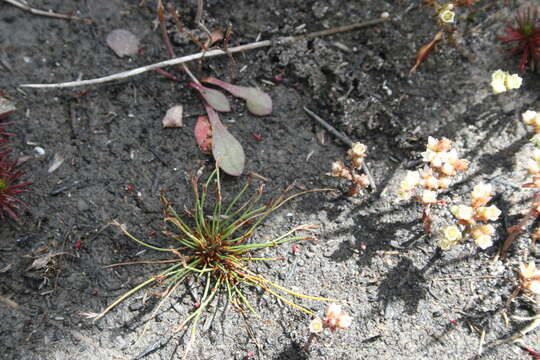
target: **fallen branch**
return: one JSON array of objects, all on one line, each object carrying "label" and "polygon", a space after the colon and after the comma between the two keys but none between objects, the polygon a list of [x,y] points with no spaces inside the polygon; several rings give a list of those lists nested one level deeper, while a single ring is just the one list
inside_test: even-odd
[{"label": "fallen branch", "polygon": [[39,88],[60,88],[73,87],[98,84],[114,81],[131,77],[153,70],[170,66],[177,65],[204,58],[217,56],[240,52],[265,47],[292,42],[305,39],[326,36],[372,26],[383,23],[390,20],[390,16],[386,13],[378,19],[335,28],[297,36],[291,36],[275,40],[268,40],[255,42],[234,47],[228,48],[227,52],[219,49],[212,50],[176,58],[118,73],[95,79],[48,84],[21,84],[20,87]]},{"label": "fallen branch", "polygon": [[55,13],[51,11],[46,11],[33,8],[17,0],[3,0],[3,1],[16,7],[24,11],[26,11],[34,15],[42,16],[61,19],[83,21],[87,23],[91,23],[91,19],[86,19],[73,15],[67,14],[63,14]]}]

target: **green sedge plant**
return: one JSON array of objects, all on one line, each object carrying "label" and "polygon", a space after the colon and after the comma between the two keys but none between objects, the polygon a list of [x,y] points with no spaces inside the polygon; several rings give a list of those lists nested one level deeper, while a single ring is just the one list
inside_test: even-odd
[{"label": "green sedge plant", "polygon": [[[227,204],[223,201],[219,168],[212,172],[203,184],[199,176],[191,175],[191,182],[194,198],[194,208],[182,215],[176,212],[162,193],[161,197],[164,207],[165,221],[174,227],[175,232],[163,231],[164,235],[173,240],[174,248],[166,248],[153,245],[139,239],[128,231],[124,225],[115,223],[127,237],[148,249],[171,254],[173,259],[157,261],[170,266],[122,295],[99,314],[89,314],[97,320],[102,317],[133,294],[152,284],[160,284],[166,288],[163,299],[154,311],[154,315],[163,302],[180,284],[193,277],[198,279],[202,290],[194,311],[181,321],[174,331],[180,331],[191,323],[191,338],[185,350],[187,354],[197,331],[197,324],[201,316],[218,293],[225,293],[230,303],[239,311],[249,311],[259,318],[261,317],[249,301],[246,289],[250,287],[259,288],[279,299],[283,302],[311,316],[316,315],[312,311],[296,302],[293,298],[323,301],[339,301],[334,299],[301,294],[286,288],[251,270],[249,263],[283,260],[279,258],[257,257],[253,253],[258,249],[268,248],[303,240],[314,240],[312,236],[300,235],[299,231],[309,231],[318,227],[314,225],[301,225],[270,241],[259,243],[251,241],[255,232],[267,217],[289,201],[303,194],[331,189],[316,189],[290,194],[292,187],[287,188],[277,199],[262,203],[263,184],[251,195],[247,196],[250,181]],[[149,263],[157,263],[154,261],[116,264],[120,265]],[[213,194],[214,200],[209,201]]]}]

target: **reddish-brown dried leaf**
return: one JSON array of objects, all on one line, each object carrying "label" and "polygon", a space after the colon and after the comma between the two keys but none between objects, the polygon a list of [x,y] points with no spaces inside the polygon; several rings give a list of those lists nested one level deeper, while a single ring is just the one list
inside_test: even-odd
[{"label": "reddish-brown dried leaf", "polygon": [[409,74],[410,74],[414,73],[419,66],[424,62],[427,57],[434,49],[437,43],[442,39],[444,33],[442,30],[438,32],[430,42],[422,46],[418,52],[415,64],[412,69],[411,69]]},{"label": "reddish-brown dried leaf", "polygon": [[202,152],[207,153],[211,153],[211,139],[212,135],[211,126],[207,116],[198,116],[194,131],[196,142]]}]

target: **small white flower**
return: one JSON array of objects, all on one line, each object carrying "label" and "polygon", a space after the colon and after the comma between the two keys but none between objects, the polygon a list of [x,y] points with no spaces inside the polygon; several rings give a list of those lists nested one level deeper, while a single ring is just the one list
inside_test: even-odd
[{"label": "small white flower", "polygon": [[441,166],[440,170],[444,175],[449,176],[454,176],[456,173],[456,169],[452,164],[448,163],[443,163],[442,168]]},{"label": "small white flower", "polygon": [[522,286],[526,289],[530,291],[535,294],[540,294],[540,280],[532,278],[540,276],[540,271],[536,268],[535,264],[532,260],[529,264],[520,264],[520,276],[522,280]]},{"label": "small white flower", "polygon": [[326,318],[335,318],[341,314],[342,313],[342,309],[341,305],[335,303],[331,303],[328,307],[326,311]]},{"label": "small white flower", "polygon": [[364,157],[366,155],[367,151],[367,146],[361,143],[357,142],[356,142],[350,147],[352,148],[348,151],[348,155],[352,158]]},{"label": "small white flower", "polygon": [[508,90],[515,89],[517,89],[521,87],[523,80],[518,74],[514,74],[512,75],[508,75],[505,80],[505,85]]},{"label": "small white flower", "polygon": [[496,207],[497,206],[492,205],[488,207],[480,207],[476,208],[476,216],[478,220],[485,221],[496,221],[500,215],[501,214],[501,210]]},{"label": "small white flower", "polygon": [[447,189],[450,187],[452,179],[450,178],[452,177],[445,176],[443,177],[439,177],[438,181],[439,183],[439,188],[442,189]]},{"label": "small white flower", "polygon": [[312,333],[321,333],[324,329],[323,323],[321,319],[317,317],[310,322],[309,327],[309,331]]},{"label": "small white flower", "polygon": [[532,159],[537,162],[540,163],[540,149],[536,148],[533,151],[532,155]]},{"label": "small white flower", "polygon": [[336,327],[343,330],[349,328],[352,323],[352,318],[350,315],[343,313],[342,313],[337,317]]},{"label": "small white flower", "polygon": [[491,83],[493,94],[495,94],[496,95],[507,91],[504,80],[493,80]]},{"label": "small white flower", "polygon": [[492,75],[492,79],[491,83],[492,89],[494,94],[498,94],[504,92],[508,90],[517,89],[522,86],[523,79],[517,74],[510,75],[509,73],[501,70],[496,70]]},{"label": "small white flower", "polygon": [[437,194],[435,191],[429,190],[424,190],[422,194],[421,202],[424,204],[432,204],[436,203],[437,199]]},{"label": "small white flower", "polygon": [[537,112],[532,110],[527,110],[526,112],[522,113],[522,117],[523,121],[526,125],[534,125],[536,122]]},{"label": "small white flower", "polygon": [[451,164],[459,159],[458,154],[456,149],[452,149],[446,153],[446,161],[450,163],[452,163]]},{"label": "small white flower", "polygon": [[420,175],[418,171],[408,171],[403,181],[401,182],[400,186],[400,190],[403,192],[409,192],[415,189],[416,187],[420,182]]},{"label": "small white flower", "polygon": [[527,159],[525,165],[525,167],[530,174],[533,175],[538,174],[540,171],[540,167],[537,161],[533,159]]},{"label": "small white flower", "polygon": [[491,197],[493,193],[493,189],[491,185],[489,184],[482,184],[484,183],[474,186],[472,193],[471,191],[471,195],[473,202],[481,200],[480,202],[482,202],[487,203]]},{"label": "small white flower", "polygon": [[479,247],[484,250],[493,245],[492,239],[490,235],[480,235],[482,236],[478,236],[475,240],[475,244]]},{"label": "small white flower", "polygon": [[455,18],[455,13],[452,11],[448,9],[444,10],[439,13],[439,17],[443,23],[453,23]]},{"label": "small white flower", "polygon": [[443,230],[443,235],[446,240],[452,243],[454,243],[462,239],[462,233],[458,226],[454,225],[450,225],[452,226],[446,226]]},{"label": "small white flower", "polygon": [[424,178],[421,180],[421,185],[426,188],[431,189],[437,189],[439,186],[439,182],[437,178],[433,176],[429,176]]},{"label": "small white flower", "polygon": [[474,212],[473,208],[469,206],[465,205],[457,205],[451,207],[451,212],[457,219],[462,220],[468,221],[472,219]]},{"label": "small white flower", "polygon": [[504,83],[504,81],[509,74],[508,73],[501,70],[496,70],[492,75],[492,81],[497,81],[502,80]]},{"label": "small white flower", "polygon": [[439,143],[439,140],[431,136],[428,136],[428,141],[427,148],[431,150],[435,151],[436,148],[438,143]]}]

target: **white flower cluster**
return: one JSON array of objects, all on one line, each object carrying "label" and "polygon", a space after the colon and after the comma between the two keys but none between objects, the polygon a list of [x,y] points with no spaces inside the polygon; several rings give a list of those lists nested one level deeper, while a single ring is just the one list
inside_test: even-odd
[{"label": "white flower cluster", "polygon": [[429,136],[426,151],[422,153],[423,161],[427,164],[421,171],[409,171],[400,185],[400,198],[407,199],[411,197],[419,186],[423,188],[419,201],[423,204],[432,204],[437,202],[437,191],[447,189],[451,183],[452,177],[456,176],[458,172],[466,170],[469,164],[468,160],[459,159],[456,149],[452,149],[452,144],[450,140],[445,138],[439,140]]},{"label": "white flower cluster", "polygon": [[536,145],[526,162],[525,166],[528,171],[533,177],[533,182],[528,186],[531,187],[540,188],[540,113],[532,110],[528,110],[522,114],[522,119],[525,124],[534,128],[535,134],[531,141]]},{"label": "white flower cluster", "polygon": [[531,142],[533,142],[537,148],[540,148],[540,112],[538,112],[531,110],[527,110],[526,112],[522,113],[522,117],[523,121],[526,125],[531,126],[534,128],[535,135],[534,136],[531,140]]},{"label": "white flower cluster", "polygon": [[520,269],[519,274],[522,288],[536,295],[540,294],[540,270],[536,268],[534,261],[528,264],[520,264]]},{"label": "white flower cluster", "polygon": [[486,222],[497,220],[501,213],[500,209],[493,205],[489,206],[485,206],[491,199],[493,195],[493,190],[491,185],[487,184],[479,184],[474,187],[471,193],[471,205],[456,205],[451,207],[451,212],[457,220],[457,224],[443,228],[439,242],[439,246],[445,251],[452,246],[458,244],[463,238],[465,234],[474,240],[475,244],[483,250],[493,245],[492,236],[495,232],[495,228]]},{"label": "white flower cluster", "polygon": [[310,333],[321,333],[325,328],[329,328],[331,331],[335,331],[337,329],[345,329],[349,328],[352,323],[352,317],[342,311],[341,305],[336,304],[332,303],[334,304],[330,304],[326,311],[325,318],[320,320],[319,316],[312,320],[309,326]]},{"label": "white flower cluster", "polygon": [[367,155],[367,146],[361,143],[357,142],[356,142],[352,144],[351,149],[348,150],[347,154],[349,159],[353,165],[354,169],[359,169],[363,166],[364,159]]},{"label": "white flower cluster", "polygon": [[499,94],[513,89],[517,89],[521,87],[523,80],[518,74],[513,74],[511,75],[507,72],[500,70],[496,70],[492,75],[492,79],[491,83],[492,89],[494,94]]},{"label": "white flower cluster", "polygon": [[352,165],[351,169],[348,167],[341,161],[336,161],[332,163],[332,171],[326,175],[345,179],[351,181],[351,188],[349,191],[349,195],[354,196],[361,192],[362,188],[367,188],[370,184],[368,176],[365,174],[358,174],[355,170],[359,170],[363,167],[364,160],[367,155],[367,146],[358,142],[352,144],[351,149],[348,150],[347,157]]}]

